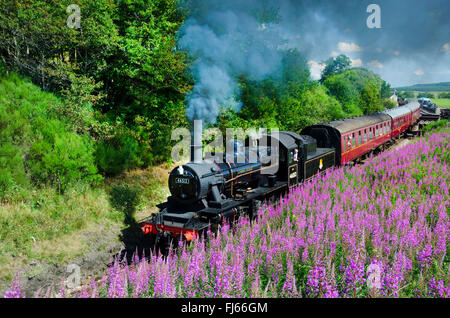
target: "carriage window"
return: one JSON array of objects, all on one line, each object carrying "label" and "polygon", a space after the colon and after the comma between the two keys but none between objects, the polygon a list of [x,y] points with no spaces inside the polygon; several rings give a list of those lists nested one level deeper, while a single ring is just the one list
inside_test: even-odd
[{"label": "carriage window", "polygon": [[347,149],[347,137],[345,136],[343,136],[342,147],[342,153],[345,153]]},{"label": "carriage window", "polygon": [[358,142],[359,145],[363,144],[362,143],[362,136],[361,131],[359,131]]},{"label": "carriage window", "polygon": [[356,146],[356,142],[355,133],[352,133],[352,147],[355,148]]},{"label": "carriage window", "polygon": [[376,125],[375,130],[375,137],[378,137],[379,136],[378,125]]},{"label": "carriage window", "polygon": [[367,143],[367,129],[365,129],[364,132],[364,143]]},{"label": "carriage window", "polygon": [[369,128],[369,140],[372,140],[372,128]]}]

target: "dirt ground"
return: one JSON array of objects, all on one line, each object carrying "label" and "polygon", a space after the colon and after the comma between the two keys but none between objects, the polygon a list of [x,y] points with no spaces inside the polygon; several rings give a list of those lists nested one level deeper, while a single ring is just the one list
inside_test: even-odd
[{"label": "dirt ground", "polygon": [[[119,239],[121,235],[121,229],[117,226],[111,226],[107,228],[98,228],[86,230],[79,234],[79,241],[82,246],[78,246],[83,252],[78,256],[64,264],[54,263],[48,263],[32,260],[28,264],[22,265],[20,269],[21,283],[21,289],[27,297],[33,297],[39,289],[44,296],[49,287],[53,286],[56,291],[59,291],[64,281],[69,280],[71,275],[75,272],[73,265],[78,266],[79,270],[81,283],[90,280],[90,277],[100,278],[106,272],[108,264],[112,262],[115,255],[124,249],[124,243]],[[9,288],[11,283],[3,278],[0,282],[0,295],[3,296],[5,291]]]}]

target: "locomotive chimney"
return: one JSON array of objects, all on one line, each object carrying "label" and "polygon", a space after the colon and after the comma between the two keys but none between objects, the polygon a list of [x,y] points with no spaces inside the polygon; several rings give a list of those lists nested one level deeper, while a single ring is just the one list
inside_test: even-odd
[{"label": "locomotive chimney", "polygon": [[201,163],[202,161],[202,121],[200,120],[194,120],[193,130],[191,136],[191,162],[196,163]]}]

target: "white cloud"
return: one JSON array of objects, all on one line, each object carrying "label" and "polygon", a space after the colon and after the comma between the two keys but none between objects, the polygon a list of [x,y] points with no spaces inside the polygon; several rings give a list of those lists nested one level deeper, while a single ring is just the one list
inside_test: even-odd
[{"label": "white cloud", "polygon": [[398,51],[393,51],[393,53],[395,56],[399,56],[400,54],[400,52]]},{"label": "white cloud", "polygon": [[351,59],[352,67],[360,67],[364,64],[363,63],[361,59]]},{"label": "white cloud", "polygon": [[376,50],[379,54],[380,53],[384,50],[381,48],[376,48]]},{"label": "white cloud", "polygon": [[450,43],[446,43],[444,44],[442,49],[445,51],[450,53]]},{"label": "white cloud", "polygon": [[334,51],[332,51],[331,55],[332,57],[336,57],[340,55],[338,52]]},{"label": "white cloud", "polygon": [[312,79],[317,80],[318,80],[321,78],[321,74],[323,70],[325,67],[325,65],[321,63],[319,63],[313,60],[309,61],[308,62],[308,66],[309,64]]},{"label": "white cloud", "polygon": [[354,42],[350,43],[343,42],[339,42],[338,45],[338,49],[342,52],[347,52],[345,53],[361,51],[363,49],[355,43]]},{"label": "white cloud", "polygon": [[424,72],[420,69],[417,70],[413,73],[418,76],[420,76],[424,75]]},{"label": "white cloud", "polygon": [[378,68],[382,68],[385,66],[382,63],[377,60],[372,60],[374,61],[370,61],[368,64],[368,65]]}]

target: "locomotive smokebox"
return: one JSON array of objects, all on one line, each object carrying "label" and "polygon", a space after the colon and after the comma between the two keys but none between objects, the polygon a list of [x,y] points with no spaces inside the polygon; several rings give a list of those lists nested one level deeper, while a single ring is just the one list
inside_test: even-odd
[{"label": "locomotive smokebox", "polygon": [[191,134],[191,162],[194,163],[201,163],[202,161],[202,121],[200,120],[194,120],[193,130]]}]

